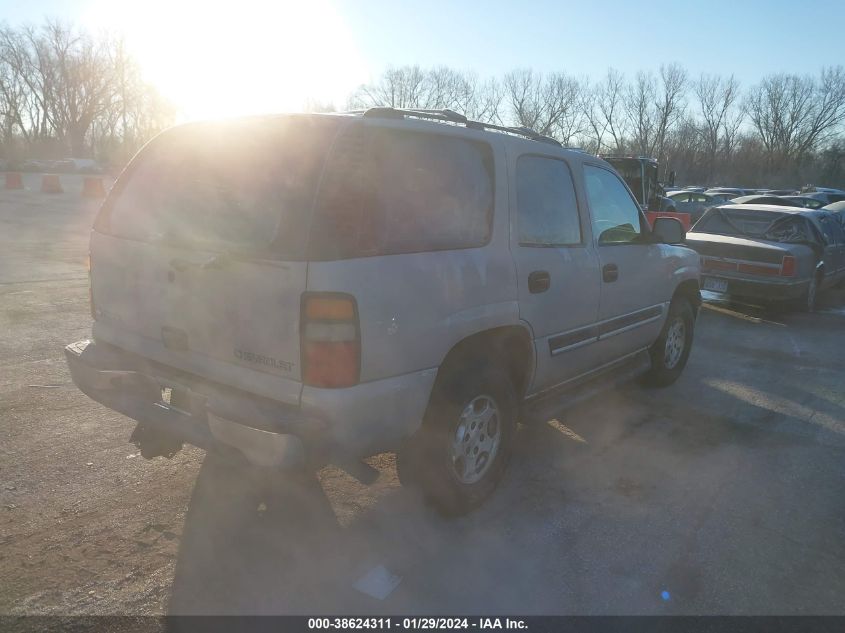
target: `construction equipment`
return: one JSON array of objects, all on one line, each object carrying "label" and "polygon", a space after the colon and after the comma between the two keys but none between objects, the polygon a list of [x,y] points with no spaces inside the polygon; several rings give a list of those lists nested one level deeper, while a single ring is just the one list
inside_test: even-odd
[{"label": "construction equipment", "polygon": [[[679,213],[673,201],[666,196],[666,191],[658,178],[658,161],[650,157],[639,156],[603,155],[601,158],[612,165],[627,184],[645,213],[648,220],[652,223],[656,217],[674,217],[680,220],[687,231],[690,227],[691,216],[686,213]],[[674,172],[670,172],[668,186],[674,186]]]}]

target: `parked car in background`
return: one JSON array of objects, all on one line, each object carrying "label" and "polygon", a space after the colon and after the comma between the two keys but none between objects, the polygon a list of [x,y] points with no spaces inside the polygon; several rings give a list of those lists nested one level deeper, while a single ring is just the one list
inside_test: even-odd
[{"label": "parked car in background", "polygon": [[684,213],[689,213],[691,217],[691,225],[698,221],[706,210],[714,206],[718,206],[727,202],[720,197],[712,196],[702,192],[684,190],[680,191],[667,192],[667,197],[671,199],[675,204],[678,211]]},{"label": "parked car in background", "polygon": [[702,193],[706,191],[708,187],[694,186],[687,186],[682,188],[682,190],[686,191],[690,191]]},{"label": "parked car in background", "polygon": [[766,190],[764,193],[768,195],[779,196],[784,196],[799,195],[800,191],[796,189],[776,189],[774,190]]},{"label": "parked car in background", "polygon": [[824,210],[832,214],[843,226],[845,229],[845,201],[841,201],[833,203],[822,208]]},{"label": "parked car in background", "polygon": [[717,195],[730,196],[731,198],[740,196],[749,195],[753,193],[752,191],[740,188],[718,187],[714,188],[711,188],[703,192],[709,195]]},{"label": "parked car in background", "polygon": [[427,497],[449,513],[465,512],[481,503],[495,488],[505,469],[522,412],[546,398],[575,397],[644,373],[654,385],[668,385],[678,378],[690,353],[699,301],[699,255],[683,246],[684,233],[679,220],[659,217],[651,228],[631,191],[608,162],[524,129],[484,125],[448,111],[418,112],[376,107],[362,114],[259,117],[177,127],[150,141],[125,169],[94,222],[90,245],[93,339],[70,344],[65,351],[73,380],[90,397],[138,421],[133,437],[144,457],[174,454],[185,441],[267,467],[294,468],[330,463],[368,471],[359,458],[396,448],[400,482],[421,487]]},{"label": "parked car in background", "polygon": [[816,200],[822,203],[822,206],[845,200],[845,192],[839,192],[836,190],[831,190],[827,191],[819,191],[801,194],[802,197],[804,197]]},{"label": "parked car in background", "polygon": [[752,195],[736,197],[731,200],[732,203],[737,204],[762,204],[782,206],[804,206],[802,205],[798,205],[794,202],[786,198],[777,196],[775,195],[767,194],[765,195]]},{"label": "parked car in background", "polygon": [[834,194],[845,195],[845,190],[840,189],[836,188],[825,187],[821,187],[810,185],[801,188],[801,193],[829,193]]},{"label": "parked car in background", "polygon": [[701,255],[702,289],[734,296],[767,301],[788,301],[804,311],[814,311],[818,292],[841,282],[845,277],[845,230],[832,214],[825,211],[766,205],[729,205],[710,209],[687,236],[687,244]]},{"label": "parked car in background", "polygon": [[704,192],[705,194],[710,196],[716,199],[721,201],[722,203],[726,203],[731,202],[733,198],[738,197],[737,194],[728,193],[720,192],[714,192],[709,190]]},{"label": "parked car in background", "polygon": [[790,202],[795,206],[810,209],[818,209],[823,207],[826,204],[821,200],[804,195],[796,195],[794,196],[782,196],[782,198]]},{"label": "parked car in background", "polygon": [[712,189],[707,189],[704,193],[711,196],[721,198],[725,200],[725,201],[729,201],[736,197],[747,194],[744,192],[716,190]]}]

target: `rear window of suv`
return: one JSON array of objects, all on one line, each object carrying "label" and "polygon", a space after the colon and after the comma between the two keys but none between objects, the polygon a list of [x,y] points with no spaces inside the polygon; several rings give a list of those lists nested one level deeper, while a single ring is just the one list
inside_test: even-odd
[{"label": "rear window of suv", "polygon": [[150,143],[134,161],[118,182],[95,225],[98,231],[124,238],[212,251],[229,251],[294,259],[302,259],[315,192],[331,142],[340,122],[330,117],[280,117],[276,119],[189,125],[166,132]]},{"label": "rear window of suv", "polygon": [[494,179],[492,148],[485,143],[444,135],[374,127],[336,117],[281,117],[275,120],[185,126],[163,134],[143,151],[118,182],[95,225],[96,230],[124,238],[202,250],[232,252],[291,260],[308,259],[324,260],[477,247],[489,241],[492,223]]},{"label": "rear window of suv", "polygon": [[494,174],[492,148],[487,144],[460,137],[368,126],[357,123],[348,126],[340,133],[328,162],[316,204],[316,213],[311,231],[309,258],[324,260],[478,247],[488,242],[490,238],[494,198]]}]

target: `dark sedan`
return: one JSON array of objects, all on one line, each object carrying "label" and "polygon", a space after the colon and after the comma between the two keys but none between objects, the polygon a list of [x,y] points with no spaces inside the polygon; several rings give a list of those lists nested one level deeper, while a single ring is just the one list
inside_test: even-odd
[{"label": "dark sedan", "polygon": [[767,205],[729,205],[710,209],[687,235],[687,244],[701,255],[702,289],[715,292],[770,301],[792,301],[802,310],[812,311],[815,307],[817,292],[845,281],[845,230],[835,217],[826,211]]}]

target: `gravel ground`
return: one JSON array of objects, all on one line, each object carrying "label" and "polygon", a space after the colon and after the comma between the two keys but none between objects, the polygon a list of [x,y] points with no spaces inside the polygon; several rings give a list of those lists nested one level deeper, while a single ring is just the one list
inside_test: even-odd
[{"label": "gravel ground", "polygon": [[[655,392],[632,384],[519,431],[515,456],[504,483],[487,505],[466,518],[444,520],[396,481],[393,455],[384,454],[369,460],[381,473],[375,484],[366,487],[334,467],[320,472],[319,479],[276,477],[235,469],[189,447],[170,459],[144,460],[128,441],[133,423],[88,399],[72,386],[62,355],[62,345],[90,335],[85,259],[88,231],[98,203],[81,199],[81,178],[63,175],[65,194],[40,194],[38,175],[29,174],[25,191],[0,191],[0,501],[0,614],[328,613],[719,614],[845,614],[845,387],[845,292],[830,292],[820,313],[808,315],[774,312],[713,300],[702,311],[690,364],[676,386]],[[380,565],[401,581],[382,601],[354,589],[355,580]]]}]

